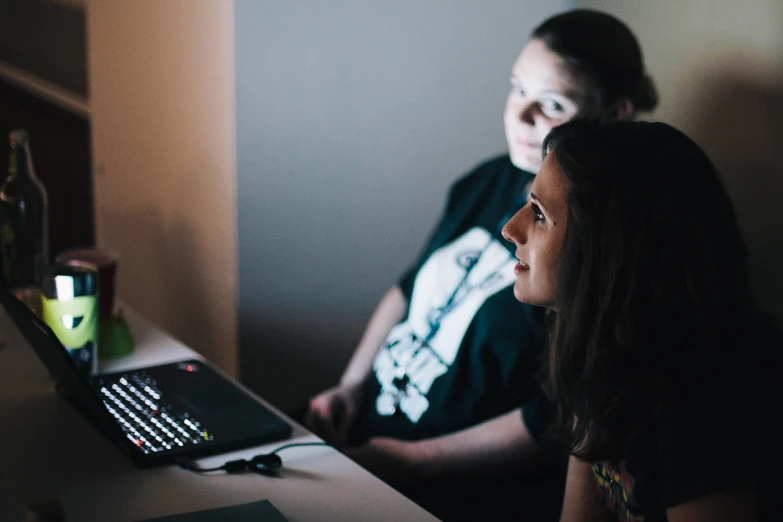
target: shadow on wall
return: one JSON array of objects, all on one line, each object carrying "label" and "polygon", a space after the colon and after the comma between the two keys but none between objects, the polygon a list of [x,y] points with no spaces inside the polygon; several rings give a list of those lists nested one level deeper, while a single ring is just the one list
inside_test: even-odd
[{"label": "shadow on wall", "polygon": [[[212,346],[213,333],[217,326],[214,322],[220,320],[212,311],[209,300],[210,292],[204,287],[209,280],[206,274],[199,273],[202,265],[196,255],[199,248],[193,231],[186,223],[176,222],[171,226],[161,226],[165,222],[159,209],[152,205],[120,209],[112,208],[100,209],[108,229],[118,229],[123,231],[123,238],[110,246],[120,253],[117,277],[117,295],[126,303],[190,347],[209,358],[212,362],[221,365],[220,350]],[[194,317],[200,319],[196,321],[187,320]]]},{"label": "shadow on wall", "polygon": [[[240,367],[240,378],[245,384],[281,410],[291,412],[303,406],[312,395],[334,385],[348,361],[334,356],[347,350],[352,353],[359,339],[353,332],[362,332],[365,325],[360,317],[354,324],[345,324],[345,317],[337,311],[328,317],[321,309],[308,313],[273,307],[248,311],[240,310],[240,324],[246,325],[240,330],[239,346],[244,347]],[[292,322],[292,316],[302,318],[298,325]]]},{"label": "shadow on wall", "polygon": [[[750,253],[751,273],[758,304],[775,316],[779,324],[783,324],[783,63],[770,69],[768,65],[754,64],[748,55],[726,60],[711,72],[707,72],[698,84],[704,86],[690,106],[694,108],[693,117],[687,120],[687,130],[705,149],[720,171],[733,200]],[[742,64],[741,72],[737,66],[738,62]]]}]

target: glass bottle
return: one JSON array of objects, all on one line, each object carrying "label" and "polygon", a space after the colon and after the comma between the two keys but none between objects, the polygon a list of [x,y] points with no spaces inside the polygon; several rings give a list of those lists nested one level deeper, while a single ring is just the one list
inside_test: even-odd
[{"label": "glass bottle", "polygon": [[2,262],[2,274],[10,288],[35,286],[40,287],[43,270],[49,261],[48,250],[48,209],[46,189],[35,174],[30,148],[28,132],[24,130],[14,130],[9,133],[10,150],[8,176],[0,188],[0,258]]}]

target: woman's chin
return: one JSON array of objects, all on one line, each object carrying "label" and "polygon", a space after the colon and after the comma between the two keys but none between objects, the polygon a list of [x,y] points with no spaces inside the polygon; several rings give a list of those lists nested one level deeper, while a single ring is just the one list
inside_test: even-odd
[{"label": "woman's chin", "polygon": [[518,279],[514,284],[513,290],[515,298],[519,301],[523,303],[530,304],[535,304],[529,301],[530,297],[528,290],[525,285],[521,284]]},{"label": "woman's chin", "polygon": [[545,299],[540,295],[533,293],[528,285],[517,280],[514,285],[513,290],[515,298],[522,303],[538,306],[550,309],[554,309],[554,299],[550,298]]},{"label": "woman's chin", "polygon": [[528,172],[536,173],[540,169],[542,161],[541,158],[541,152],[539,148],[535,150],[517,150],[510,153],[511,160],[515,167]]}]

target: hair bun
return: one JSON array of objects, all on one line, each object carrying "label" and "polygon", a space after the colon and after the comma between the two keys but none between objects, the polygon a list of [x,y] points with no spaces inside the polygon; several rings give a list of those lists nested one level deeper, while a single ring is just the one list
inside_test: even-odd
[{"label": "hair bun", "polygon": [[587,9],[576,9],[558,14],[546,20],[534,30],[532,36],[542,41],[553,52],[561,57],[577,73],[584,74],[594,81],[603,104],[607,108],[621,98],[630,99],[636,111],[652,111],[658,103],[658,96],[652,80],[645,72],[641,48],[637,39],[628,26],[611,14]]}]

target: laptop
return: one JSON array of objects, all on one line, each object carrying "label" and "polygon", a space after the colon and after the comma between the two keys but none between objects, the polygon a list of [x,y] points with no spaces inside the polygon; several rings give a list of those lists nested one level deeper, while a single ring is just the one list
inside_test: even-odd
[{"label": "laptop", "polygon": [[195,359],[119,372],[87,376],[80,372],[72,358],[46,323],[13,295],[4,283],[0,281],[0,302],[56,382],[56,390],[63,395],[107,438],[140,468],[172,463],[175,457],[185,456],[195,458],[272,442],[290,437],[292,430],[290,425],[204,361]]}]

